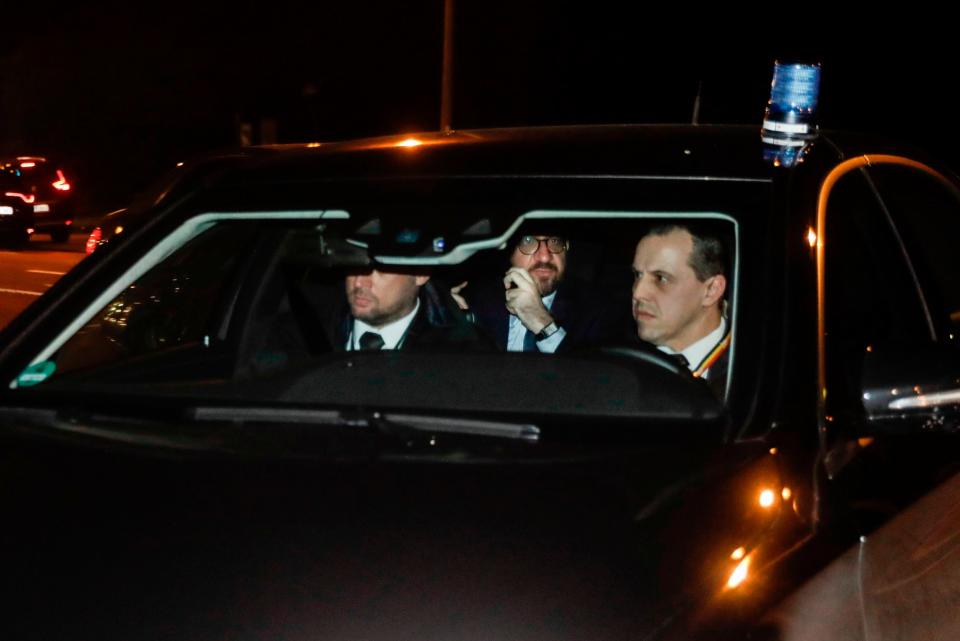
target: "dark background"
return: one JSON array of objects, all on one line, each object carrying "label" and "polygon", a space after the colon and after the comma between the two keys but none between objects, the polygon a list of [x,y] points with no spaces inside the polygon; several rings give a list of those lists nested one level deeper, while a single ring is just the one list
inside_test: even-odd
[{"label": "dark background", "polygon": [[[340,139],[438,128],[444,1],[331,3],[155,0],[142,4],[93,0],[86,5],[29,4],[2,8],[6,30],[0,44],[0,154],[45,154],[68,168],[87,214],[119,206],[173,163],[205,151],[239,144],[245,122],[253,143]],[[950,164],[959,126],[954,112],[957,37],[943,11],[916,4],[886,9],[863,5],[781,3],[733,13],[725,6],[706,11],[692,3],[668,5],[457,0],[453,121],[454,128],[578,123],[689,122],[698,86],[702,96],[700,122],[761,123],[774,59],[822,62],[820,126],[882,133],[923,147]]]}]

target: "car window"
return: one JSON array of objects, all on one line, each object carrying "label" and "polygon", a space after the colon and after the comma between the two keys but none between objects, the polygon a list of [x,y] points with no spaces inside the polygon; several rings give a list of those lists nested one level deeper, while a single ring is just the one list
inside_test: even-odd
[{"label": "car window", "polygon": [[827,213],[826,254],[826,302],[828,385],[835,400],[852,408],[858,405],[860,365],[865,349],[879,341],[913,342],[930,339],[930,331],[920,294],[914,283],[910,266],[904,256],[895,233],[880,203],[863,174],[858,172],[844,176],[831,192]]},{"label": "car window", "polygon": [[[762,270],[762,236],[751,234],[749,260],[740,246],[758,206],[769,203],[767,185],[680,187],[691,207],[678,207],[675,192],[659,194],[651,202],[672,202],[675,210],[545,209],[517,210],[517,203],[499,209],[480,205],[438,216],[403,202],[396,204],[369,188],[356,207],[340,209],[337,219],[273,212],[201,215],[184,223],[200,233],[176,233],[158,242],[160,261],[147,255],[125,269],[132,281],[117,281],[118,294],[90,308],[29,364],[23,386],[107,385],[112,389],[153,393],[157,385],[192,384],[199,393],[243,395],[247,399],[361,407],[373,404],[421,409],[471,408],[475,411],[641,412],[638,402],[659,404],[657,411],[699,412],[697,401],[670,406],[657,370],[679,372],[723,401],[731,364],[739,358],[737,330],[742,304],[740,261]],[[640,334],[633,309],[637,242],[653,229],[668,235],[675,227],[715,236],[726,251],[716,306],[725,314],[692,361],[681,367],[652,341],[663,333]],[[504,283],[517,259],[519,237],[565,238],[569,243],[537,242],[522,267],[537,283],[551,276],[552,250],[566,250],[563,279],[552,296],[535,296],[551,317],[530,331],[508,307],[509,292],[523,283]],[[376,323],[358,310],[373,307],[408,313],[411,320],[377,358],[349,354],[362,349],[363,322]],[[394,306],[394,294],[366,284],[352,288],[351,279],[371,279],[380,273],[417,286],[414,307]],[[657,294],[643,302],[648,327],[680,309]],[[653,265],[643,281],[653,292],[672,288],[669,272]],[[517,391],[534,385],[549,388],[532,402]],[[350,369],[357,359],[378,363],[384,371]],[[701,208],[712,190],[719,192],[714,209]],[[348,199],[329,197],[340,208]],[[196,388],[198,379],[212,384]]]},{"label": "car window", "polygon": [[220,225],[212,228],[183,246],[126,289],[102,309],[59,349],[56,356],[57,371],[61,373],[97,368],[191,345],[209,343],[214,321],[225,313],[225,305],[237,283],[232,279],[247,257],[257,229],[248,225]]},{"label": "car window", "polygon": [[960,265],[956,259],[956,240],[960,235],[960,200],[957,193],[926,173],[913,168],[880,166],[870,170],[883,202],[888,210],[909,253],[911,261],[923,289],[933,320],[942,334],[956,334],[960,321]]}]

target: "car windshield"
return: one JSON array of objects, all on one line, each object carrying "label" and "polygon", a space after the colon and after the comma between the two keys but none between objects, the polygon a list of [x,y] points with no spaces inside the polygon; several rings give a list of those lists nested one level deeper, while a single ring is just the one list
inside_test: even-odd
[{"label": "car windshield", "polygon": [[[704,382],[725,380],[736,357],[743,255],[769,197],[768,184],[664,184],[633,186],[594,184],[571,195],[540,181],[528,190],[517,180],[450,185],[451,181],[327,185],[324,207],[226,211],[207,209],[184,214],[182,224],[129,264],[41,351],[10,387],[16,390],[125,394],[320,407],[440,412],[695,418],[707,414],[727,393]],[[690,259],[695,236],[716,239],[723,251],[715,270],[684,282]],[[684,364],[678,353],[691,336],[703,345]],[[715,320],[702,321],[707,306],[718,312]],[[603,195],[590,207],[589,191]],[[669,241],[680,239],[680,259]],[[641,253],[637,242],[652,238]],[[687,326],[698,322],[698,336]]]}]

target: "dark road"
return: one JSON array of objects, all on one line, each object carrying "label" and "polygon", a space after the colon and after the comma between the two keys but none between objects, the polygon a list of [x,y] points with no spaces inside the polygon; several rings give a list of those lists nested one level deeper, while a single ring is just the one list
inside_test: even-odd
[{"label": "dark road", "polygon": [[0,250],[0,327],[4,326],[85,256],[84,250],[85,234],[74,234],[68,243],[51,243],[45,236],[32,239],[28,247],[20,251]]}]

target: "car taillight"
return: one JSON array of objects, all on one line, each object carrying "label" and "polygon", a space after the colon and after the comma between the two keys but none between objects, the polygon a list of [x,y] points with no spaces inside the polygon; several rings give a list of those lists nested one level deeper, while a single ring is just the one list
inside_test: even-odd
[{"label": "car taillight", "polygon": [[86,242],[85,249],[86,254],[92,254],[94,250],[98,247],[102,239],[102,231],[100,227],[96,227],[91,232]]},{"label": "car taillight", "polygon": [[28,204],[32,204],[35,200],[35,196],[31,194],[25,194],[17,192],[5,192],[5,196],[12,197],[17,197],[21,199],[24,203]]},{"label": "car taillight", "polygon": [[62,171],[58,169],[56,172],[58,180],[52,183],[52,186],[56,189],[60,191],[69,191],[71,187],[70,183],[66,179]]}]

